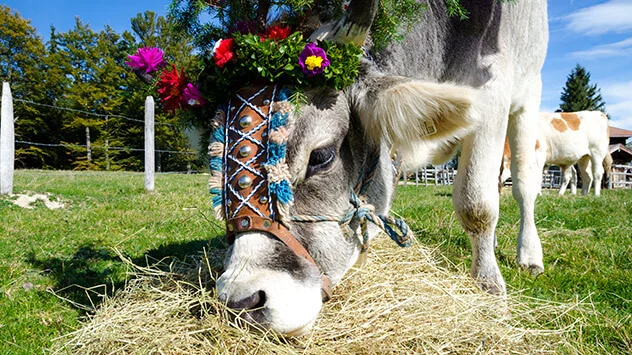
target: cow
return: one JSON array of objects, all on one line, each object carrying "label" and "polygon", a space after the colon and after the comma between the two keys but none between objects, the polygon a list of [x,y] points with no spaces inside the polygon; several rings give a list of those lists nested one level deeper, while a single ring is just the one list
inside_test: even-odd
[{"label": "cow", "polygon": [[[297,335],[307,332],[315,322],[329,291],[329,284],[336,285],[361,257],[369,241],[380,229],[362,224],[367,218],[377,222],[388,213],[394,193],[394,172],[390,152],[397,151],[410,167],[432,158],[427,152],[448,150],[458,141],[462,142],[462,153],[452,196],[456,215],[469,237],[472,248],[471,274],[484,291],[504,296],[506,288],[495,257],[494,236],[499,211],[498,168],[506,132],[514,154],[512,169],[514,195],[520,205],[521,221],[517,247],[517,263],[535,273],[543,272],[542,251],[534,220],[535,191],[530,185],[538,174],[534,150],[541,89],[541,72],[548,41],[547,5],[545,0],[495,1],[465,0],[460,2],[470,12],[466,20],[449,17],[444,0],[428,0],[422,22],[409,31],[402,40],[362,59],[359,76],[353,85],[342,91],[323,89],[308,89],[298,111],[275,101],[277,88],[248,86],[234,96],[235,103],[219,114],[221,120],[235,124],[226,131],[228,139],[236,143],[252,142],[247,148],[227,144],[233,154],[248,156],[266,136],[244,137],[242,130],[254,126],[253,115],[281,114],[287,126],[268,138],[272,141],[284,142],[286,168],[268,171],[269,185],[277,189],[287,182],[293,194],[293,202],[277,206],[281,221],[258,216],[241,216],[227,220],[227,232],[230,244],[226,254],[224,271],[216,281],[218,298],[247,320],[284,334]],[[378,0],[352,0],[341,19],[321,26],[310,38],[364,44],[378,6]],[[225,162],[222,170],[231,194],[260,185],[263,178],[262,164],[242,166],[238,157]],[[223,213],[268,208],[269,199],[266,194],[256,199],[250,193],[242,200],[230,200],[222,205]]]},{"label": "cow", "polygon": [[[541,172],[545,165],[557,165],[561,168],[563,180],[558,194],[563,195],[570,181],[572,194],[576,194],[576,172],[573,166],[578,163],[582,178],[582,194],[588,194],[593,184],[595,196],[600,196],[601,182],[604,171],[607,179],[610,174],[612,159],[608,148],[609,144],[608,119],[604,113],[599,111],[583,111],[579,112],[572,112],[540,113],[539,119],[538,136],[535,146],[536,158]],[[501,168],[500,186],[509,178],[509,170],[511,163],[511,151],[506,139]]]}]

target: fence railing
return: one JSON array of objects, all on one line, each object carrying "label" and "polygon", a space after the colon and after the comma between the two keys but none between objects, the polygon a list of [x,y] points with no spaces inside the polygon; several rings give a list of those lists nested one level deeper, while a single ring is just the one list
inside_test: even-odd
[{"label": "fence railing", "polygon": [[431,168],[427,168],[417,169],[413,171],[406,170],[402,170],[403,181],[403,185],[407,185],[410,181],[414,181],[416,187],[422,184],[426,186],[432,185],[436,186],[443,185],[453,185],[457,170],[452,168],[433,167]]},{"label": "fence railing", "polygon": [[617,164],[612,166],[612,171],[610,181],[612,188],[632,188],[632,165],[619,165]]},{"label": "fence railing", "polygon": [[[416,186],[422,185],[427,186],[452,185],[458,170],[451,168],[435,167],[427,168],[412,170],[406,170],[402,167],[401,176],[401,180],[400,184],[404,185],[413,184]],[[632,188],[632,165],[613,165],[610,180],[611,188]],[[563,181],[562,174],[560,170],[547,169],[542,176],[542,188],[559,189]],[[509,179],[506,184],[511,185],[511,179]]]}]

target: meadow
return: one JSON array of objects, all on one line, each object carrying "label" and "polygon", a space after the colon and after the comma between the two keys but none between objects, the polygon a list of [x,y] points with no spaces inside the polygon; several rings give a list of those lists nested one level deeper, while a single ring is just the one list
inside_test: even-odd
[{"label": "meadow", "polygon": [[[104,299],[123,289],[130,278],[130,264],[121,259],[120,254],[136,265],[151,265],[167,258],[181,260],[201,255],[202,250],[223,248],[222,225],[212,219],[210,198],[206,192],[207,175],[158,174],[156,180],[156,192],[148,194],[143,190],[143,175],[135,173],[16,171],[14,193],[48,193],[51,199],[64,204],[63,208],[50,210],[41,202],[36,202],[31,210],[16,206],[10,199],[0,197],[0,354],[45,354],[58,337],[80,328],[86,316],[94,313]],[[559,196],[547,189],[537,202],[536,220],[544,248],[546,272],[535,278],[516,267],[515,238],[518,231],[518,207],[507,189],[501,195],[501,213],[497,233],[499,245],[497,255],[510,292],[527,301],[544,299],[548,302],[581,304],[581,310],[570,309],[563,317],[551,315],[550,324],[569,328],[567,337],[575,343],[571,352],[586,354],[630,354],[632,347],[632,248],[628,240],[632,235],[632,190],[607,190],[598,199],[593,196]],[[434,253],[444,267],[456,273],[465,274],[469,268],[470,243],[453,215],[450,187],[420,187],[408,186],[399,188],[393,211],[407,220],[421,243]],[[542,303],[534,301],[533,308]]]}]

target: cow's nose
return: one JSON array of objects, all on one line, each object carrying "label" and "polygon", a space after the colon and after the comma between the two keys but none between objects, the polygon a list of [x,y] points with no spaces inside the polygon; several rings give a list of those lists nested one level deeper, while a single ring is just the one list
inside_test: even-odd
[{"label": "cow's nose", "polygon": [[250,310],[259,308],[263,307],[266,301],[266,295],[264,291],[261,290],[254,293],[248,297],[239,300],[229,299],[228,301],[224,295],[220,296],[220,301],[225,302],[228,307],[235,310]]}]

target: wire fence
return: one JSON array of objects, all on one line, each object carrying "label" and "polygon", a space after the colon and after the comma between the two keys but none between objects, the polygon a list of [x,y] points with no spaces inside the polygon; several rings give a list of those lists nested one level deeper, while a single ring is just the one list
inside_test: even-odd
[{"label": "wire fence", "polygon": [[[92,150],[117,151],[134,152],[144,152],[146,149],[133,147],[87,144],[80,144],[64,142],[54,143],[47,143],[19,140],[15,140],[15,143],[21,145],[54,148],[70,148]],[[130,121],[145,124],[144,120],[129,117],[117,114],[109,114],[92,112],[71,108],[52,105],[37,102],[29,100],[14,98],[13,101],[28,105],[48,108],[61,111],[72,112],[99,118],[106,120],[109,118],[118,118]],[[169,149],[155,149],[154,151],[159,154],[179,154],[193,156],[199,153],[192,151],[184,151]],[[155,125],[177,128],[174,124],[159,122],[154,122]],[[162,166],[158,163],[158,167]],[[191,171],[189,168],[187,171]]]},{"label": "wire fence", "polygon": [[[50,108],[60,110],[78,113],[106,119],[110,117],[115,118],[119,118],[124,119],[130,121],[144,123],[144,120],[127,117],[122,115],[112,114],[105,114],[92,112],[76,109],[57,106],[35,102],[30,100],[18,99],[14,98],[13,101],[31,105]],[[155,122],[156,125],[162,125],[166,126],[175,127],[175,125],[167,123]]]},{"label": "wire fence", "polygon": [[[167,166],[170,173],[195,173],[202,172],[194,169],[199,154],[189,146],[184,149],[175,149],[171,148],[155,149],[155,131],[154,126],[163,126],[178,129],[176,124],[155,121],[154,99],[150,96],[146,98],[144,108],[144,119],[140,119],[118,114],[94,112],[73,108],[47,104],[26,99],[13,98],[9,83],[2,82],[2,101],[0,117],[0,194],[11,194],[15,164],[31,154],[38,157],[49,156],[59,157],[59,151],[53,153],[50,149],[63,148],[70,157],[64,160],[57,167],[93,169],[91,168],[105,168],[105,170],[128,168],[135,170],[139,162],[145,161],[145,187],[147,191],[154,191],[154,171],[163,172],[163,161]],[[16,138],[15,129],[17,118],[15,120],[14,102],[27,106],[48,108],[56,111],[77,113],[82,115],[100,119],[107,123],[108,119],[115,118],[137,123],[142,123],[142,127],[135,126],[144,130],[144,148],[124,146],[126,144],[136,145],[137,141],[131,141],[127,135],[127,143],[120,144],[126,138],[113,136],[107,138],[101,137],[97,140],[98,144],[93,144],[90,135],[90,127],[85,125],[85,144],[61,141],[55,142],[45,142]],[[137,157],[139,152],[144,152],[144,158]],[[28,149],[20,148],[16,150],[16,146],[31,147]],[[78,139],[75,131],[72,140]],[[96,157],[91,153],[99,151]],[[97,134],[108,131],[98,130]],[[38,147],[39,153],[32,147]],[[185,155],[184,159],[176,158]],[[109,142],[117,142],[111,146]],[[162,138],[172,139],[172,136]],[[85,153],[84,157],[80,156]]]}]

